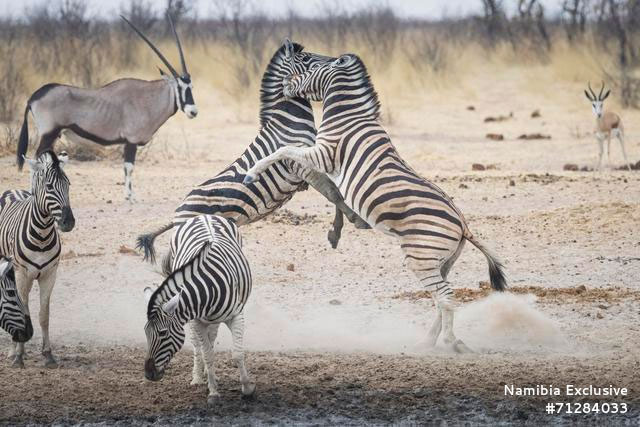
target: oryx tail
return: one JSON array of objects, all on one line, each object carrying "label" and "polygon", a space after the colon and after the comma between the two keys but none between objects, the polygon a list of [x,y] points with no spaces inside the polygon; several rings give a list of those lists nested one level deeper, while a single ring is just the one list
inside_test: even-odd
[{"label": "oryx tail", "polygon": [[29,140],[28,129],[28,116],[30,109],[30,105],[28,102],[26,107],[25,107],[23,123],[21,129],[18,141],[17,152],[17,163],[19,170],[22,170],[24,163],[24,157],[27,152]]}]

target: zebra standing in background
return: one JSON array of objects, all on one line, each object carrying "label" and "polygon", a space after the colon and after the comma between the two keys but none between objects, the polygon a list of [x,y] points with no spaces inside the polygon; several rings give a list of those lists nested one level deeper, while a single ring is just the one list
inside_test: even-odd
[{"label": "zebra standing in background", "polygon": [[284,96],[282,89],[282,78],[294,72],[302,72],[326,57],[304,53],[302,45],[286,41],[273,55],[262,78],[261,89],[260,130],[254,141],[241,156],[215,177],[206,181],[191,191],[176,210],[173,222],[152,233],[140,235],[137,247],[145,250],[145,258],[155,259],[154,241],[157,236],[193,217],[202,214],[219,215],[234,219],[239,226],[256,221],[268,215],[289,201],[295,192],[305,189],[308,183],[336,205],[336,220],[328,238],[335,249],[338,243],[342,221],[342,212],[359,228],[369,228],[367,224],[346,206],[339,191],[327,176],[287,161],[275,164],[256,182],[248,187],[243,184],[244,172],[262,158],[274,152],[280,147],[288,145],[313,146],[316,133],[313,112],[310,102],[302,98],[290,99]]},{"label": "zebra standing in background", "polygon": [[176,229],[172,242],[173,259],[172,266],[173,271],[154,292],[150,287],[144,290],[148,299],[146,333],[148,348],[147,358],[145,362],[145,377],[149,380],[156,381],[161,379],[170,360],[182,346],[185,340],[184,325],[190,323],[194,348],[193,384],[202,384],[207,373],[210,404],[219,396],[214,370],[214,345],[220,323],[225,323],[231,331],[233,342],[232,358],[239,366],[242,394],[246,396],[253,394],[256,385],[250,381],[245,365],[243,344],[244,324],[243,310],[251,291],[251,274],[248,262],[242,251],[241,237],[233,221],[219,216],[201,215],[184,222]]},{"label": "zebra standing in background", "polygon": [[14,342],[25,342],[32,338],[33,332],[32,324],[24,306],[17,293],[14,270],[10,259],[0,256],[0,327],[10,334]]},{"label": "zebra standing in background", "polygon": [[287,77],[284,82],[284,95],[304,97],[311,100],[323,101],[323,116],[314,147],[304,148],[287,146],[257,163],[247,174],[245,182],[253,182],[272,162],[287,159],[329,175],[338,187],[346,203],[373,227],[399,239],[408,266],[434,297],[438,313],[428,335],[429,344],[434,346],[442,329],[445,344],[460,352],[471,351],[453,334],[453,313],[452,290],[446,280],[448,273],[467,240],[476,246],[488,259],[491,284],[495,290],[502,291],[507,286],[501,265],[471,233],[462,214],[445,193],[435,185],[417,174],[399,155],[379,121],[379,101],[363,62],[356,55],[344,55],[337,59],[331,58],[307,72]]},{"label": "zebra standing in background", "polygon": [[[59,157],[53,151],[45,151],[35,160],[27,159],[31,172],[31,192],[13,191],[5,192],[0,198],[4,202],[0,214],[0,255],[12,257],[15,267],[16,283],[20,298],[29,314],[29,294],[34,280],[37,280],[40,290],[40,307],[39,318],[43,339],[42,353],[45,358],[45,366],[52,368],[57,367],[57,363],[52,353],[49,337],[49,313],[50,297],[55,283],[61,247],[61,243],[56,226],[65,233],[74,229],[75,222],[69,199],[69,181],[63,169],[68,158],[64,151]],[[13,367],[24,367],[24,342],[16,345]]]}]

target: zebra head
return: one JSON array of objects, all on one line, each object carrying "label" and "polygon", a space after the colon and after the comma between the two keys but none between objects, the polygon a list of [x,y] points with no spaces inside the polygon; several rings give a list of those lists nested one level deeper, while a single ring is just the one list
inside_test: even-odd
[{"label": "zebra head", "polygon": [[324,59],[313,64],[307,71],[300,73],[294,73],[283,78],[283,90],[286,97],[300,97],[314,101],[323,101],[326,95],[326,91],[331,82],[338,78],[344,78],[346,81],[353,80],[360,74],[364,77],[368,78],[366,70],[360,59],[356,55],[346,54],[338,58],[333,58],[323,57]]},{"label": "zebra head", "polygon": [[32,338],[33,333],[33,329],[30,316],[26,314],[26,309],[18,295],[15,280],[14,271],[11,260],[5,258],[0,256],[0,327],[10,334],[14,342],[25,342]]},{"label": "zebra head", "polygon": [[603,103],[605,99],[609,96],[611,90],[607,90],[603,97],[603,92],[605,85],[603,80],[599,94],[597,96],[591,87],[589,81],[588,88],[590,92],[584,91],[586,96],[592,104],[592,109],[597,118],[601,117],[603,113]]},{"label": "zebra head", "polygon": [[[162,305],[148,310],[148,320],[145,326],[145,331],[148,347],[147,356],[145,362],[145,376],[148,380],[155,381],[162,379],[165,370],[168,364],[177,351],[181,348],[185,340],[185,333],[183,324],[178,320],[174,314],[178,304],[179,294]],[[151,288],[145,288],[145,297],[150,300],[154,292]]]},{"label": "zebra head", "polygon": [[31,173],[31,191],[35,198],[38,209],[44,215],[53,217],[61,231],[66,232],[71,231],[75,225],[75,219],[70,205],[69,194],[70,182],[63,169],[68,159],[67,152],[61,152],[59,156],[52,151],[48,150],[39,154],[36,160],[28,159],[24,158],[30,167]]},{"label": "zebra head", "polygon": [[165,76],[164,72],[160,69],[161,74],[166,78],[174,89],[175,95],[176,107],[185,113],[188,118],[194,118],[198,115],[198,110],[194,100],[192,92],[193,88],[190,75],[187,70],[186,63],[180,41],[171,18],[170,14],[166,14],[176,42],[180,57],[182,70],[182,74],[179,74],[154,44],[136,27],[121,14],[121,18],[130,25],[135,32],[146,42],[164,64],[170,72],[172,77]]}]

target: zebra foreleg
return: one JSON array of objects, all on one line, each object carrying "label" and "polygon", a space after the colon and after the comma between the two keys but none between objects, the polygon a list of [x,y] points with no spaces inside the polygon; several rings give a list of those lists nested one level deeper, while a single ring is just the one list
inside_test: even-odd
[{"label": "zebra foreleg", "polygon": [[[26,314],[30,316],[29,305],[29,294],[33,284],[33,279],[31,279],[25,274],[24,270],[20,268],[15,270],[16,280],[16,284],[19,296],[24,305]],[[20,342],[15,344],[15,349],[13,353],[13,358],[12,367],[17,368],[24,368],[25,348],[25,342]]]},{"label": "zebra foreleg", "polygon": [[435,307],[436,309],[436,317],[433,323],[428,332],[427,337],[427,345],[431,348],[435,348],[437,341],[442,329],[442,312],[436,301]]},{"label": "zebra foreleg", "polygon": [[202,350],[202,342],[197,333],[195,329],[195,321],[190,321],[189,325],[191,332],[191,336],[192,344],[194,348],[193,358],[192,381],[189,383],[192,385],[199,385],[205,383],[205,373],[206,373],[203,355]]},{"label": "zebra foreleg", "polygon": [[50,299],[56,279],[57,273],[57,268],[53,268],[44,276],[39,279],[38,280],[40,291],[40,305],[39,320],[41,328],[43,341],[42,346],[42,354],[45,359],[45,367],[53,369],[58,367],[58,364],[52,353],[49,335]]},{"label": "zebra foreleg", "polygon": [[251,381],[246,369],[243,340],[244,330],[244,317],[242,312],[225,322],[231,331],[233,342],[232,358],[238,367],[240,375],[241,389],[243,396],[251,396],[255,391],[255,383]]},{"label": "zebra foreleg", "polygon": [[208,404],[214,404],[220,396],[220,395],[217,389],[217,381],[214,370],[214,345],[219,325],[217,323],[209,325],[198,320],[196,320],[192,322],[193,324],[193,330],[200,341],[202,349],[202,354],[206,367],[209,393],[208,396]]},{"label": "zebra foreleg", "polygon": [[247,171],[243,183],[246,184],[252,183],[258,180],[260,175],[269,167],[274,163],[283,160],[291,160],[303,167],[321,173],[332,173],[329,169],[333,165],[328,165],[323,161],[324,157],[322,152],[322,147],[318,145],[314,147],[305,147],[285,146],[280,148],[273,153],[262,159],[256,162],[254,166]]}]

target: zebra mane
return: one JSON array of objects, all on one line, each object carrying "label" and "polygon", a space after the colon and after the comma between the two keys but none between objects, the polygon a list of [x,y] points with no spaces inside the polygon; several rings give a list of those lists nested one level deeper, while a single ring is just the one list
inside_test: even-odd
[{"label": "zebra mane", "polygon": [[[272,105],[274,93],[282,92],[282,86],[280,83],[284,76],[282,72],[283,64],[285,60],[285,45],[283,44],[274,54],[270,60],[262,77],[260,91],[260,120],[261,126],[264,126],[269,119],[269,117],[266,112],[266,108]],[[293,42],[294,54],[301,52],[305,47],[297,43]],[[276,92],[273,88],[274,82],[278,87]]]},{"label": "zebra mane", "polygon": [[60,166],[60,161],[57,155],[53,150],[49,149],[44,151],[37,156],[37,161],[45,163],[47,159],[48,154],[50,161],[50,167],[55,173],[59,177],[67,181],[68,181],[68,177],[64,171]]},{"label": "zebra mane", "polygon": [[374,104],[372,112],[377,120],[380,116],[380,103],[377,92],[376,92],[365,64],[358,55],[353,54],[352,56],[355,57],[357,65],[362,69],[363,76],[362,79],[364,86],[370,88],[370,95]]},{"label": "zebra mane", "polygon": [[194,267],[198,265],[207,254],[209,245],[205,243],[192,260],[170,274],[163,282],[153,293],[149,300],[147,308],[147,319],[149,320],[157,315],[158,310],[161,310],[162,305],[168,301],[174,296],[181,291],[185,281],[185,276],[190,275]]}]

